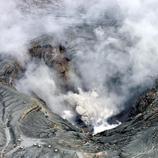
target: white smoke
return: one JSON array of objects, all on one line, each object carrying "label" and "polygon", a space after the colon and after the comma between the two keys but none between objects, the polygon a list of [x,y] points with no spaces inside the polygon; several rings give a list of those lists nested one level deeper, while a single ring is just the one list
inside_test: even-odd
[{"label": "white smoke", "polygon": [[150,0],[150,2],[146,0],[93,0],[89,1],[85,0],[76,1],[72,0],[59,0],[40,1],[30,0],[26,1],[10,0],[1,0],[0,3],[0,43],[1,53],[12,55],[18,58],[19,62],[25,62],[29,60],[27,53],[28,46],[31,41],[43,35],[53,36],[53,40],[60,42],[66,46],[68,55],[72,57],[72,64],[77,73],[81,77],[76,77],[77,75],[71,72],[69,77],[76,88],[80,89],[79,93],[69,92],[63,94],[60,90],[58,84],[58,78],[54,71],[43,64],[37,65],[34,63],[28,64],[27,70],[24,78],[17,82],[17,88],[22,91],[28,93],[35,93],[47,103],[52,110],[64,117],[73,117],[74,109],[81,115],[83,120],[87,123],[97,127],[108,126],[107,119],[124,109],[124,105],[128,99],[143,88],[149,87],[157,77],[158,73],[157,67],[158,59],[158,24],[157,20],[158,14],[157,8],[158,4],[157,0]]},{"label": "white smoke", "polygon": [[[63,104],[64,100],[64,96],[60,91],[59,86],[58,88],[55,81],[57,80],[55,71],[52,71],[54,70],[48,68],[44,63],[38,63],[30,62],[25,73],[25,76],[20,80],[18,82],[16,86],[16,88],[25,93],[29,95],[37,95],[36,97],[40,98],[41,99],[47,103],[52,111],[61,115],[65,112],[64,111],[70,110],[72,109]],[[75,115],[71,116],[74,117],[74,116]]]}]

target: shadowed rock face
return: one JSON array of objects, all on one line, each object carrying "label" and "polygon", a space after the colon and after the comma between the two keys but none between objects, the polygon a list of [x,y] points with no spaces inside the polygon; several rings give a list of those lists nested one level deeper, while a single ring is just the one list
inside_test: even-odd
[{"label": "shadowed rock face", "polygon": [[3,58],[1,59],[0,60],[0,70],[1,68],[0,75],[0,82],[7,83],[10,85],[12,85],[15,79],[17,79],[19,77],[20,73],[21,72],[23,71],[22,68],[18,62],[14,59],[8,57],[8,58],[4,60]]},{"label": "shadowed rock face", "polygon": [[[158,111],[158,91],[154,88],[150,90],[143,96],[138,99],[135,112],[129,120],[116,128],[101,133],[93,136],[89,133],[83,132],[82,128],[78,128],[54,113],[50,111],[46,104],[39,99],[25,95],[17,91],[14,87],[13,82],[18,76],[21,70],[19,64],[13,59],[4,59],[0,61],[0,134],[0,157],[3,158],[77,158],[135,158],[133,157],[142,158],[157,158],[158,152]],[[50,66],[54,67],[60,63],[67,66],[68,61],[61,52],[64,48],[54,48],[50,45],[48,45],[43,49],[40,45],[29,50],[32,57],[41,58]],[[57,50],[59,54],[58,58],[54,58],[54,54]],[[67,70],[61,71],[57,70],[61,74]]]},{"label": "shadowed rock face", "polygon": [[52,46],[48,44],[49,45],[37,45],[32,47],[29,51],[30,55],[35,58],[43,59],[47,66],[48,65],[49,67],[53,67],[65,80],[67,78],[67,74],[69,70],[69,62],[70,60],[66,57],[65,56],[65,49],[64,47],[60,45],[57,47],[52,47]]}]

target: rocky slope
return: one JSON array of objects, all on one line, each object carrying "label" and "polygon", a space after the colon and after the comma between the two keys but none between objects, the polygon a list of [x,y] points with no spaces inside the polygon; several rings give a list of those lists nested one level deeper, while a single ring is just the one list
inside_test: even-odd
[{"label": "rocky slope", "polygon": [[[51,111],[41,98],[31,97],[17,91],[14,86],[14,82],[24,70],[23,69],[14,58],[4,57],[0,60],[0,134],[0,157],[3,158],[77,158],[150,158],[157,158],[158,152],[158,136],[157,138],[158,130],[158,90],[155,88],[149,90],[142,96],[138,100],[133,111],[134,111],[127,121],[116,128],[101,133],[94,136],[89,132],[85,132],[85,130],[70,123]],[[63,51],[65,51],[62,46],[55,48],[50,45],[43,46],[39,45],[38,46],[31,48],[29,52],[33,58],[43,58],[46,64],[51,67],[54,67],[61,77],[66,84],[66,76],[70,61],[64,55]],[[57,52],[57,56],[52,56]]]}]

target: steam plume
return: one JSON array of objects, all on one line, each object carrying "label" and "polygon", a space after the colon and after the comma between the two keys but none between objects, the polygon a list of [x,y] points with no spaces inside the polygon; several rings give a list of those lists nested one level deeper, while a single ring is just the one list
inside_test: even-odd
[{"label": "steam plume", "polygon": [[[83,121],[96,127],[100,125],[107,127],[107,119],[113,115],[118,113],[125,108],[126,102],[134,95],[146,88],[152,86],[153,82],[157,77],[158,49],[158,25],[157,21],[158,13],[156,10],[158,3],[156,0],[150,0],[150,2],[146,0],[94,0],[88,1],[82,0],[78,1],[70,0],[62,0],[58,1],[52,0],[43,2],[32,0],[27,1],[9,0],[0,0],[0,12],[1,16],[0,23],[0,42],[1,54],[5,54],[15,56],[22,64],[29,63],[24,77],[17,81],[17,88],[26,93],[34,92],[46,102],[52,110],[64,117],[62,113],[66,110],[71,111],[73,118],[74,112],[72,109],[77,108],[75,109],[82,117]],[[78,93],[70,91],[63,94],[57,85],[58,79],[54,71],[49,69],[45,64],[41,63],[37,67],[36,63],[31,63],[27,53],[30,42],[35,39],[44,35],[48,35],[54,38],[50,43],[62,43],[67,49],[67,54],[71,59],[72,65],[75,71],[70,72],[70,79],[74,87],[79,89]],[[65,106],[65,100],[67,103]]]}]

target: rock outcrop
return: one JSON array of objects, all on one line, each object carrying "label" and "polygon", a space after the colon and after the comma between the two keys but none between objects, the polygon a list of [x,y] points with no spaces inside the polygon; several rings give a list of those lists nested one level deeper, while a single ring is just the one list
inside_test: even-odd
[{"label": "rock outcrop", "polygon": [[46,65],[49,65],[47,66],[52,67],[65,79],[67,78],[67,74],[69,70],[69,61],[70,61],[65,55],[65,49],[64,47],[60,45],[57,47],[52,47],[52,46],[48,44],[49,45],[39,45],[33,46],[29,51],[29,55],[30,53],[31,57],[36,58],[43,59]]}]

